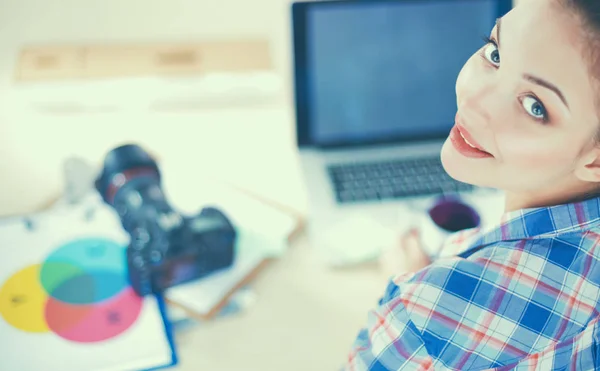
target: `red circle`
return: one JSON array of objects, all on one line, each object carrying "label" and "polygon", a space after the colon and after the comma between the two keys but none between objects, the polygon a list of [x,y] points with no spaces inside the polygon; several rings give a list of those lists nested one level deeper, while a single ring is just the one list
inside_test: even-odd
[{"label": "red circle", "polygon": [[76,305],[62,302],[50,297],[46,303],[45,314],[48,327],[59,336],[70,341],[85,343],[103,341],[123,333],[135,322],[141,311],[143,299],[134,292],[132,288],[128,287],[112,298],[101,303]]}]

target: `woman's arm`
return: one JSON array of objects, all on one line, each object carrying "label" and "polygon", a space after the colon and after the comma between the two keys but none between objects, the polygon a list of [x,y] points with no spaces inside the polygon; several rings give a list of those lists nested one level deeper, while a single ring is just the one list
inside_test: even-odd
[{"label": "woman's arm", "polygon": [[[345,370],[364,371],[387,370],[420,371],[432,371],[437,368],[457,370],[467,369],[472,366],[476,369],[493,368],[506,362],[513,362],[526,356],[534,344],[525,344],[518,331],[515,335],[511,330],[527,307],[517,292],[509,291],[505,285],[515,288],[510,278],[502,275],[509,270],[496,270],[496,265],[485,263],[490,258],[471,260],[452,257],[437,260],[414,273],[408,272],[393,277],[380,301],[368,315],[368,321],[355,340],[347,359]],[[501,251],[497,264],[503,267],[507,260]],[[414,259],[412,269],[418,265],[419,259]],[[493,285],[499,278],[503,286]],[[514,307],[517,302],[523,303],[524,307]],[[503,347],[508,343],[510,347]]]},{"label": "woman's arm", "polygon": [[394,246],[382,254],[379,261],[382,270],[387,277],[413,272],[415,272],[431,264],[431,260],[425,251],[422,245],[418,229],[414,228],[401,235],[396,246]]}]

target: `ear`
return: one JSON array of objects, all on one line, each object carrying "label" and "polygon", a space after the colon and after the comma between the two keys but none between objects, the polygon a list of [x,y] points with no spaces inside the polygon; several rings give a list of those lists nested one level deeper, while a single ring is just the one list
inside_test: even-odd
[{"label": "ear", "polygon": [[581,157],[575,170],[575,176],[582,181],[596,183],[600,183],[600,147],[593,147],[588,153]]}]

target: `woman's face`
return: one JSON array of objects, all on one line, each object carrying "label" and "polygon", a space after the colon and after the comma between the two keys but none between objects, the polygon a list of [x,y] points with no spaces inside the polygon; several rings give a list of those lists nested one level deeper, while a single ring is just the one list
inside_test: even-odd
[{"label": "woman's face", "polygon": [[583,53],[588,45],[582,35],[582,29],[575,15],[552,0],[521,0],[521,4],[500,20],[489,36],[490,40],[467,61],[459,75],[456,86],[458,110],[456,124],[442,150],[442,161],[446,170],[452,177],[471,184],[502,189],[510,193],[548,195],[568,191],[586,184],[592,170],[596,152],[593,139],[599,128],[596,106],[596,90],[589,71],[589,61]]}]

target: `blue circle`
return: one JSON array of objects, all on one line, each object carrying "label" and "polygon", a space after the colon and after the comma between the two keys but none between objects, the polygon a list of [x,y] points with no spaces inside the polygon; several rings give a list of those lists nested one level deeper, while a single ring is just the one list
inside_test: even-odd
[{"label": "blue circle", "polygon": [[128,286],[126,258],[126,248],[114,241],[102,238],[87,238],[70,241],[53,251],[44,262],[41,268],[40,279],[42,286],[49,295],[55,299],[70,304],[88,304],[100,302],[110,298],[120,292]]}]

